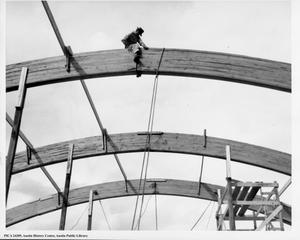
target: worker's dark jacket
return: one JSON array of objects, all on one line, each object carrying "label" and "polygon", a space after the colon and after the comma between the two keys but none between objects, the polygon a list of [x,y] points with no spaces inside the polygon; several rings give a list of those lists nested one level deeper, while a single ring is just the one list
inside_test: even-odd
[{"label": "worker's dark jacket", "polygon": [[124,42],[125,48],[128,48],[129,45],[137,43],[137,42],[141,44],[142,45],[144,44],[141,42],[141,38],[140,37],[136,32],[133,32],[125,36],[122,40],[123,44]]}]

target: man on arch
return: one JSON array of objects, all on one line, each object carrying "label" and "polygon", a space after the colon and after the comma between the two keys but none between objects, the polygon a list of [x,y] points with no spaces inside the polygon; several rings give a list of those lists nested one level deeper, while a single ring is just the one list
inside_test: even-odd
[{"label": "man on arch", "polygon": [[[142,49],[148,50],[149,49],[146,45],[142,40],[141,37],[144,32],[144,31],[141,27],[137,27],[137,29],[129,34],[127,35],[121,40],[127,50],[134,55],[134,59],[133,59],[136,64],[136,67],[141,64],[140,58],[141,59],[142,57]],[[141,77],[141,73],[137,71],[137,77]]]}]

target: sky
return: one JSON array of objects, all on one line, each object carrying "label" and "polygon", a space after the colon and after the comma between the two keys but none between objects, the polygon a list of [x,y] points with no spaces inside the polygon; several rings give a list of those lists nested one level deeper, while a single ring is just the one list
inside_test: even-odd
[{"label": "sky", "polygon": [[[122,37],[139,26],[144,28],[143,40],[150,47],[188,49],[223,52],[286,62],[291,63],[291,44],[290,5],[288,1],[272,1],[230,2],[48,2],[66,45],[70,45],[74,53],[123,48],[121,41]],[[213,80],[183,77],[159,76],[157,103],[154,124],[154,131],[202,134],[205,128],[209,136],[229,139],[263,146],[291,154],[291,94],[263,88]],[[21,128],[35,147],[73,139],[99,135],[100,130],[79,82],[76,81],[28,89]],[[146,131],[154,76],[143,76],[139,78],[132,76],[90,79],[86,82],[102,122],[110,133]],[[63,55],[48,19],[40,2],[8,2],[6,10],[6,64],[60,55]],[[159,230],[189,230],[207,205],[208,201],[166,196],[158,196],[159,218]],[[150,178],[158,177],[197,181],[199,177],[201,157],[181,154],[151,153],[148,174]],[[110,181],[122,180],[122,176],[112,155],[81,160],[74,161],[71,188],[75,188]],[[39,168],[12,176],[8,208],[54,193],[56,193]],[[131,222],[135,198],[130,197],[102,201],[112,229],[117,230],[129,230]],[[245,165],[232,163],[232,174],[234,178],[246,181],[278,181],[281,186],[288,180],[287,176]],[[60,210],[13,225],[10,229],[53,230],[58,229]],[[205,157],[203,181],[225,186],[225,162]],[[118,155],[129,179],[138,178],[141,166],[142,152]],[[68,209],[66,229],[86,229],[86,203]],[[141,223],[141,230],[155,230],[154,205],[153,196]],[[214,230],[216,226],[214,216],[216,203],[208,211],[195,230]],[[65,175],[66,163],[46,167],[63,190]],[[93,228],[99,230],[107,230],[107,226],[101,211],[100,205],[95,204]],[[6,93],[6,111],[13,117],[16,92]],[[281,198],[286,202],[291,204],[291,193],[289,189]],[[8,147],[11,129],[6,123],[6,142]],[[19,140],[17,152],[24,150],[24,144]],[[83,211],[83,217],[76,223]]]}]

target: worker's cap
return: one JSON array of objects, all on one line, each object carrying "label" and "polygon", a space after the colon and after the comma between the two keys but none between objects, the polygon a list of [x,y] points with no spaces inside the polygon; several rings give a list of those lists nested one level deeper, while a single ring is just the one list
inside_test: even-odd
[{"label": "worker's cap", "polygon": [[137,31],[141,36],[144,31],[141,27],[137,27],[136,31]]}]

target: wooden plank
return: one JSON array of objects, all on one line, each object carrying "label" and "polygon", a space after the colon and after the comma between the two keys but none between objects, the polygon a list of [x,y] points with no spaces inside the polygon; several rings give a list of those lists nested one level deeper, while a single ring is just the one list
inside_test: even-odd
[{"label": "wooden plank", "polygon": [[[244,186],[238,197],[237,196],[237,200],[244,200],[250,188],[251,187],[246,186],[245,188]],[[240,205],[235,205],[234,210],[234,211],[235,216],[240,208]]]},{"label": "wooden plank", "polygon": [[[232,190],[231,181],[230,177],[227,177],[226,179],[227,183],[228,193],[228,207],[229,223],[229,227],[231,231],[232,231],[236,230],[235,221],[235,216],[233,211],[233,207]],[[228,152],[226,151],[226,155],[228,156]],[[226,146],[226,150],[229,149]],[[227,159],[228,161],[228,158]]]},{"label": "wooden plank", "polygon": [[[15,112],[11,135],[6,162],[6,202],[8,197],[11,179],[15,158],[16,151],[17,147],[19,133],[21,122],[26,94],[26,83],[28,72],[28,68],[24,67],[23,67],[21,71],[21,73],[19,81],[19,87],[18,100],[15,108]],[[25,153],[27,159],[27,152],[26,154]]]},{"label": "wooden plank", "polygon": [[[226,145],[226,176],[227,178],[231,178],[231,154],[230,145]],[[231,186],[231,183],[230,184]]]},{"label": "wooden plank", "polygon": [[[256,195],[256,194],[260,188],[261,187],[252,187],[248,193],[245,199],[246,201],[250,201],[254,199]],[[249,205],[243,205],[239,211],[238,214],[238,216],[243,216],[249,207]]]},{"label": "wooden plank", "polygon": [[71,178],[73,158],[73,151],[74,145],[72,144],[70,144],[68,151],[69,151],[68,156],[67,166],[66,171],[65,183],[64,190],[62,206],[61,215],[60,219],[59,230],[64,230],[65,228],[66,217],[67,213],[68,201],[69,193]]},{"label": "wooden plank", "polygon": [[[98,200],[130,196],[136,195],[138,191],[139,179],[128,181],[128,193],[124,188],[124,181],[119,181],[94,185],[71,190],[69,194],[69,206],[71,206],[83,203],[88,202],[90,189],[92,189],[102,194],[95,195],[93,200]],[[224,187],[205,183],[202,184],[200,195],[198,195],[198,182],[169,179],[165,179],[168,181],[162,182],[156,182],[158,190],[156,194],[177,196],[214,201],[218,201],[216,191],[221,188],[222,194],[224,191]],[[57,205],[57,194],[54,194],[43,199],[24,204],[7,210],[6,215],[6,225],[9,226],[33,217],[60,209],[62,207]],[[286,223],[291,224],[291,207],[284,205],[283,218]],[[153,194],[155,190],[152,182],[146,182],[145,187],[145,195]],[[258,209],[257,206],[250,206],[250,209],[255,211]]]},{"label": "wooden plank", "polygon": [[[150,151],[157,152],[164,152],[201,155],[222,159],[226,159],[225,148],[226,144],[231,146],[231,160],[264,168],[288,175],[291,175],[291,155],[289,154],[270,149],[244,143],[223,139],[211,137],[207,137],[207,146],[203,149],[202,142],[203,136],[199,135],[194,135],[174,133],[165,133],[162,135],[155,135],[151,136]],[[139,135],[136,133],[123,133],[121,134],[111,134],[109,137],[108,148],[106,154],[102,148],[102,138],[98,136],[68,141],[37,148],[35,148],[41,159],[43,159],[44,165],[48,165],[66,161],[68,154],[66,150],[68,145],[74,143],[74,160],[84,158],[109,154],[136,152],[143,152],[145,149],[145,144],[147,135]],[[26,156],[26,152],[21,152],[16,155],[13,173],[21,172],[41,166],[41,164],[36,160],[33,154],[30,165],[27,164]]]},{"label": "wooden plank", "polygon": [[273,206],[281,204],[279,203],[281,202],[272,200],[268,201],[258,201],[251,200],[247,201],[233,201],[233,204],[242,205],[268,205]]},{"label": "wooden plank", "polygon": [[280,210],[281,212],[283,208],[281,205],[279,206],[268,216],[266,220],[262,223],[261,224],[256,230],[257,231],[261,231],[271,220],[275,218],[275,216],[279,214],[280,212]]},{"label": "wooden plank", "polygon": [[278,193],[279,198],[291,184],[292,182],[290,177],[289,179],[280,190]]},{"label": "wooden plank", "polygon": [[[235,187],[232,193],[232,200],[235,201],[240,194],[241,187]],[[228,216],[229,212],[228,211],[228,207],[225,212],[224,216]],[[236,211],[234,211],[236,207],[237,206],[234,206],[234,210],[233,211],[234,215],[236,215]]]},{"label": "wooden plank", "polygon": [[278,187],[278,183],[272,183],[256,182],[236,182],[238,183],[233,183],[234,186],[239,186],[244,187],[242,186],[247,187],[245,186],[252,187]]},{"label": "wooden plank", "polygon": [[[165,49],[164,55],[159,72],[160,75],[167,75],[213,79],[247,84],[274,89],[282,91],[291,92],[291,65],[287,63],[231,54],[193,50],[173,49]],[[124,49],[119,49],[115,50],[109,50],[75,54],[71,60],[71,68],[69,73],[65,71],[65,56],[60,56],[48,58],[8,65],[6,68],[6,88],[7,92],[16,90],[18,85],[18,78],[22,66],[26,66],[30,67],[30,71],[27,83],[27,87],[31,87],[53,83],[93,78],[104,77],[127,75],[135,75],[135,65],[130,54]],[[143,74],[156,74],[157,63],[160,59],[162,48],[153,48],[144,52],[143,65],[142,70]]]},{"label": "wooden plank", "polygon": [[[240,217],[241,216],[237,216],[236,215],[235,220],[242,221],[251,221],[255,220],[257,221],[261,221],[265,220],[265,217],[248,216],[244,216]],[[224,220],[229,220],[229,217],[225,216],[227,217],[224,217]]]},{"label": "wooden plank", "polygon": [[88,219],[87,230],[91,230],[92,228],[92,222],[93,208],[94,192],[94,190],[90,190],[89,197],[89,202],[88,215]]}]

